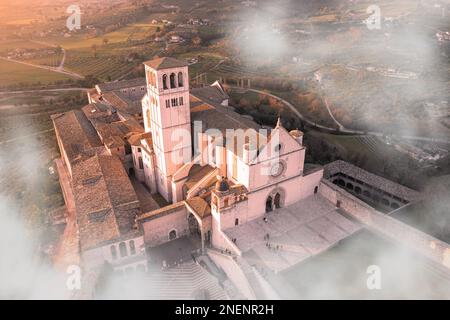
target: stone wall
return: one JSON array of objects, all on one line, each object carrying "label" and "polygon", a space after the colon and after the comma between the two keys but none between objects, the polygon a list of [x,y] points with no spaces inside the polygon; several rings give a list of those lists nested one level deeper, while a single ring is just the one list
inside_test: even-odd
[{"label": "stone wall", "polygon": [[248,281],[248,280],[242,269],[236,262],[235,258],[231,256],[219,253],[213,249],[208,249],[207,252],[208,255],[214,263],[222,269],[230,280],[236,287],[246,299],[254,300],[256,299],[256,295]]},{"label": "stone wall", "polygon": [[[99,268],[106,262],[110,263],[115,270],[119,269],[123,270],[131,268],[134,269],[138,266],[142,266],[146,270],[146,258],[144,244],[142,235],[136,237],[132,237],[128,239],[119,239],[115,242],[110,243],[106,245],[87,250],[82,253],[83,266],[87,269],[91,270],[92,269]],[[122,256],[119,247],[121,244],[125,246],[126,254]],[[112,254],[112,246],[115,253],[115,258]],[[134,251],[133,253],[131,242],[133,241]]]},{"label": "stone wall", "polygon": [[156,211],[150,214],[148,217],[144,217],[139,220],[140,227],[144,234],[144,239],[146,247],[154,247],[160,245],[169,241],[169,233],[175,229],[177,238],[188,235],[189,231],[188,218],[188,213],[183,201]]},{"label": "stone wall", "polygon": [[369,228],[377,232],[401,243],[407,247],[419,252],[430,259],[450,269],[450,245],[412,227],[383,213],[377,211],[351,194],[335,185],[330,181],[323,179],[320,185],[319,192],[327,199],[335,204],[352,217],[364,224]]},{"label": "stone wall", "polygon": [[216,249],[223,250],[228,250],[234,254],[238,255],[242,255],[242,253],[238,247],[232,242],[222,230],[221,221],[221,214],[213,211],[212,214],[212,244]]}]

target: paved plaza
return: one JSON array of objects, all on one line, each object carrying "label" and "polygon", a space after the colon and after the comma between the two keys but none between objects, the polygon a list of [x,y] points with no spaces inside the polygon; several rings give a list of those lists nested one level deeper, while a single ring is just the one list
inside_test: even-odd
[{"label": "paved plaza", "polygon": [[236,239],[236,244],[245,255],[257,256],[259,261],[252,261],[252,263],[263,263],[268,268],[275,272],[280,272],[310,257],[323,252],[343,239],[358,231],[361,227],[338,213],[336,207],[320,195],[313,195],[288,207],[280,209],[265,215],[265,219],[261,218],[224,231],[230,239]]}]

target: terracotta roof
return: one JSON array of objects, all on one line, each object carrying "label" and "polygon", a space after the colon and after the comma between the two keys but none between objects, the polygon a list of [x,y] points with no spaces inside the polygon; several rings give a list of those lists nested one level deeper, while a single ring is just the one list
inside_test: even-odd
[{"label": "terracotta roof", "polygon": [[116,157],[112,156],[102,156],[96,155],[88,159],[75,165],[72,182],[77,216],[77,221],[79,230],[81,250],[84,250],[101,245],[105,242],[122,236],[130,232],[134,232],[135,217],[141,212],[139,201],[131,183],[120,160]]},{"label": "terracotta roof", "polygon": [[134,79],[126,80],[110,82],[99,84],[96,85],[97,90],[101,93],[103,93],[122,89],[136,87],[146,86],[146,79],[144,78],[136,78]]},{"label": "terracotta roof", "polygon": [[205,86],[207,87],[199,88],[195,88],[191,89],[191,94],[197,97],[202,100],[206,100],[211,101],[217,103],[221,103],[225,100],[229,99],[229,97],[226,93],[216,86]]},{"label": "terracotta roof", "polygon": [[104,101],[110,104],[118,111],[131,115],[134,115],[142,113],[142,106],[141,101],[145,93],[139,95],[137,99],[130,99],[120,92],[115,91],[113,92],[108,92],[103,95],[103,101]]},{"label": "terracotta roof", "polygon": [[75,162],[94,155],[97,151],[96,149],[102,147],[102,144],[94,128],[81,110],[75,110],[64,113],[52,115],[51,117],[57,134],[70,163],[71,164]]},{"label": "terracotta roof", "polygon": [[150,146],[152,145],[151,140],[151,132],[144,132],[146,133],[135,134],[131,136],[128,140],[128,143],[133,146],[142,146],[141,141],[145,139],[150,139]]},{"label": "terracotta roof", "polygon": [[150,212],[148,212],[138,216],[136,220],[139,222],[142,222],[150,220],[178,211],[181,207],[185,207],[185,205],[184,201],[180,201],[180,202],[175,203]]},{"label": "terracotta roof", "polygon": [[203,218],[211,215],[211,208],[209,205],[203,198],[199,197],[194,197],[185,201],[190,208],[201,218]]},{"label": "terracotta roof", "polygon": [[116,113],[103,112],[105,113],[97,112],[92,113],[90,110],[94,110],[91,105],[87,108],[83,108],[84,112],[89,115],[89,119],[105,145],[109,148],[117,148],[126,145],[129,138],[137,134],[144,134],[144,129],[134,118],[130,117],[125,120],[120,120]]},{"label": "terracotta roof", "polygon": [[184,67],[189,66],[187,62],[183,60],[179,60],[174,58],[168,57],[162,57],[164,58],[160,58],[144,62],[144,64],[155,70],[168,69],[173,68]]},{"label": "terracotta roof", "polygon": [[262,127],[250,119],[246,118],[235,112],[233,107],[228,107],[209,101],[201,101],[204,103],[199,103],[201,100],[197,97],[191,95],[190,102],[191,100],[191,121],[202,121],[203,128],[203,132],[210,128],[221,130],[224,134],[226,129],[249,129],[251,128],[257,130]]},{"label": "terracotta roof", "polygon": [[196,165],[193,165],[189,172],[188,177],[188,178],[185,183],[186,186],[188,190],[192,188],[194,186],[203,178],[208,174],[215,169],[209,165],[201,166],[198,164],[194,164]]}]

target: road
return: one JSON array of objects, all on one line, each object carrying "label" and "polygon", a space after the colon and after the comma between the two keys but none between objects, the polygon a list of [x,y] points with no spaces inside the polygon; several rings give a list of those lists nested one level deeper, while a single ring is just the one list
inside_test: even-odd
[{"label": "road", "polygon": [[270,93],[261,90],[246,88],[245,89],[237,87],[229,87],[236,90],[245,91],[250,91],[261,94],[267,95],[281,102],[287,106],[292,112],[298,116],[301,120],[310,125],[317,128],[334,133],[340,133],[360,135],[370,135],[380,137],[387,136],[387,135],[393,138],[429,142],[448,144],[450,145],[450,139],[433,138],[427,137],[407,135],[402,135],[388,134],[381,132],[371,131],[367,132],[359,130],[356,130],[345,128],[341,125],[340,129],[333,128],[317,124],[314,122],[308,119],[297,110],[297,108],[288,101],[282,98]]},{"label": "road", "polygon": [[33,93],[40,92],[61,92],[80,91],[87,91],[90,89],[86,88],[82,88],[78,87],[79,88],[65,88],[45,89],[30,90],[16,91],[0,91],[0,95],[15,94]]},{"label": "road", "polygon": [[59,70],[64,70],[64,65],[66,58],[66,50],[61,46],[60,46],[53,44],[41,41],[33,40],[30,41],[32,42],[46,46],[55,47],[55,48],[60,47],[63,54],[63,56],[59,65],[57,68]]},{"label": "road", "polygon": [[329,114],[332,119],[336,124],[339,128],[341,130],[345,129],[345,128],[334,116],[329,106],[329,105],[328,101],[326,97],[323,97],[323,100]]},{"label": "road", "polygon": [[79,79],[84,79],[84,76],[81,75],[76,73],[64,70],[60,70],[59,67],[54,67],[39,65],[26,62],[8,58],[2,57],[0,57],[0,59],[11,62],[13,62],[24,65],[37,68],[43,69],[45,70],[63,74],[66,75]]}]

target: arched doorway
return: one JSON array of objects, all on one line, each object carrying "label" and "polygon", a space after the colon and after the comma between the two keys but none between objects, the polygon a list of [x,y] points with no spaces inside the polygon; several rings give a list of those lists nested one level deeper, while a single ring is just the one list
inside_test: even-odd
[{"label": "arched doorway", "polygon": [[266,201],[266,210],[264,211],[269,212],[273,211],[273,200],[271,196],[269,196]]},{"label": "arched doorway", "polygon": [[196,235],[194,236],[199,236],[201,235],[199,225],[197,220],[191,212],[188,217],[188,221],[189,231],[191,236]]},{"label": "arched doorway", "polygon": [[270,193],[269,194],[266,200],[266,206],[265,204],[266,209],[266,213],[283,207],[286,195],[284,189],[277,187]]},{"label": "arched doorway", "polygon": [[280,193],[276,193],[275,197],[274,198],[274,205],[276,209],[282,208],[281,207],[281,197]]}]

